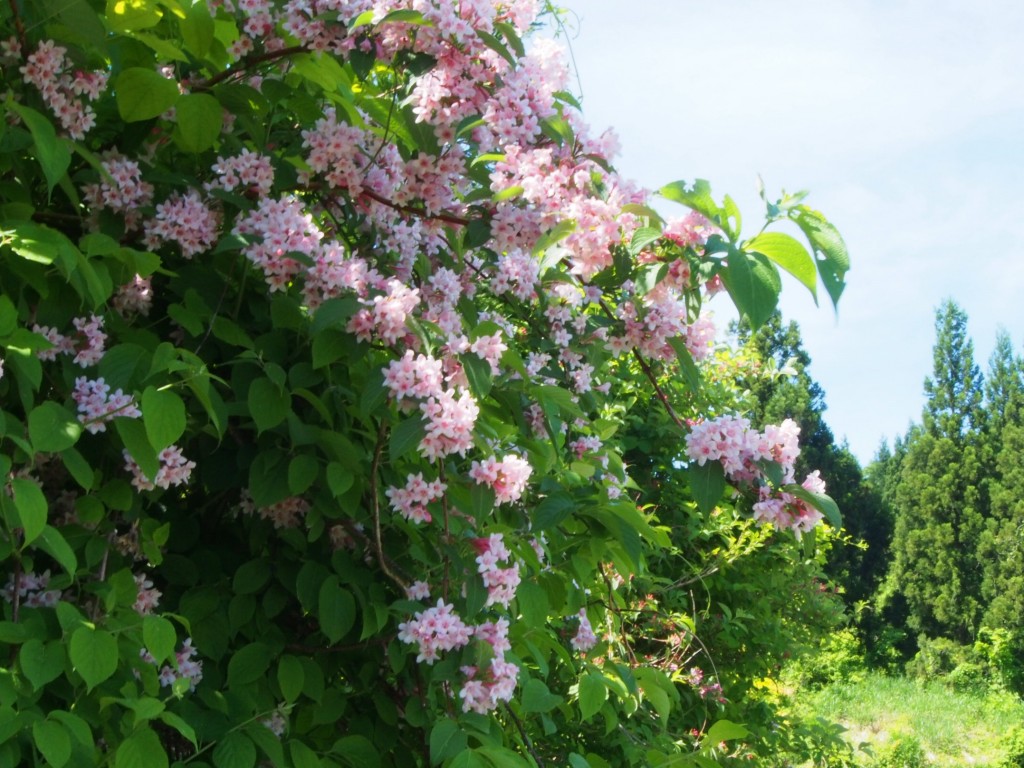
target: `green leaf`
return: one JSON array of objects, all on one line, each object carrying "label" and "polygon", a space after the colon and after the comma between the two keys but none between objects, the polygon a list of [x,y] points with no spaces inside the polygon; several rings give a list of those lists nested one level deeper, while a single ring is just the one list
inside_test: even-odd
[{"label": "green leaf", "polygon": [[746,737],[751,734],[744,726],[727,720],[719,720],[711,726],[705,734],[701,746],[701,751],[706,753],[716,748],[722,742],[737,739],[741,739]]},{"label": "green leaf", "polygon": [[476,751],[468,749],[459,753],[447,766],[447,768],[494,768],[494,764],[488,759]]},{"label": "green leaf", "polygon": [[28,128],[34,143],[36,158],[42,169],[47,182],[49,195],[66,173],[70,164],[71,152],[65,141],[57,136],[54,126],[45,116],[32,109],[8,100],[6,106],[20,117]]},{"label": "green leaf", "polygon": [[514,70],[517,64],[516,59],[503,42],[497,37],[491,34],[481,30],[476,30],[476,33],[485,44],[505,59]]},{"label": "green leaf", "polygon": [[169,446],[179,439],[186,429],[186,415],[184,402],[178,395],[169,390],[161,390],[151,386],[143,392],[141,399],[142,417],[147,437],[152,448],[158,452]]},{"label": "green leaf", "polygon": [[389,454],[390,460],[393,464],[415,449],[426,435],[426,426],[423,417],[419,414],[413,414],[402,421],[391,432],[389,443]]},{"label": "green leaf", "polygon": [[730,199],[726,197],[726,207],[719,206],[712,197],[710,185],[706,180],[697,179],[691,187],[685,181],[677,181],[663,187],[658,191],[663,197],[680,203],[700,213],[719,226],[733,242],[738,237],[739,227],[739,220],[732,221],[729,216],[738,216],[738,212]]},{"label": "green leaf", "polygon": [[276,426],[285,420],[290,410],[290,397],[268,378],[262,377],[253,381],[249,389],[247,400],[250,414],[256,424],[258,432],[262,433]]},{"label": "green leaf", "polygon": [[491,364],[474,353],[470,352],[459,356],[472,393],[478,401],[486,397],[491,390],[493,382]]},{"label": "green leaf", "polygon": [[269,649],[264,643],[255,642],[244,646],[234,653],[228,664],[227,675],[227,680],[229,687],[237,687],[257,681],[265,674],[270,664],[271,656]]},{"label": "green leaf", "polygon": [[579,705],[582,719],[586,721],[599,711],[607,698],[608,692],[604,678],[600,673],[589,672],[580,677],[578,688]]},{"label": "green leaf", "polygon": [[75,448],[68,448],[60,451],[60,454],[63,464],[73,478],[83,489],[87,491],[92,489],[95,479],[95,474],[90,463]]},{"label": "green leaf", "polygon": [[178,19],[179,28],[185,47],[198,59],[204,58],[212,45],[214,38],[214,22],[206,3],[196,3],[187,8],[185,17]]},{"label": "green leaf", "polygon": [[143,726],[138,728],[133,732],[121,743],[116,752],[114,768],[168,768],[168,757],[158,736],[151,728]]},{"label": "green leaf", "polygon": [[65,654],[63,645],[58,642],[45,643],[34,638],[26,641],[19,651],[18,658],[21,670],[35,691],[39,692],[50,682],[61,676],[64,672],[64,666]]},{"label": "green leaf", "polygon": [[331,462],[327,468],[327,480],[328,486],[332,494],[337,498],[345,494],[352,486],[354,482],[354,476],[352,470],[337,462]]},{"label": "green leaf", "polygon": [[562,697],[552,693],[544,682],[535,678],[530,678],[522,690],[522,712],[527,713],[547,713],[563,702]]},{"label": "green leaf", "polygon": [[71,757],[71,742],[67,731],[60,723],[48,720],[38,720],[33,723],[32,730],[33,739],[38,750],[52,768],[62,768]]},{"label": "green leaf", "polygon": [[154,658],[157,664],[161,664],[165,660],[169,660],[174,657],[175,647],[177,640],[177,634],[173,624],[168,620],[162,617],[154,615],[143,616],[143,641],[145,646]]},{"label": "green leaf", "polygon": [[817,276],[814,261],[804,246],[790,235],[779,232],[764,232],[747,243],[746,250],[761,253],[800,281],[817,300]]},{"label": "green leaf", "polygon": [[702,384],[701,375],[686,344],[685,340],[681,337],[675,337],[668,340],[670,345],[676,353],[677,358],[680,364],[680,368],[684,378],[691,392],[700,399]]},{"label": "green leaf", "polygon": [[6,337],[13,333],[17,326],[17,310],[9,297],[5,295],[0,295],[0,337]]},{"label": "green leaf", "polygon": [[112,31],[117,32],[129,32],[152,27],[158,24],[163,16],[155,0],[107,0],[106,7],[106,19]]},{"label": "green leaf", "polygon": [[72,665],[86,683],[89,690],[111,677],[117,669],[119,658],[116,639],[107,631],[94,629],[88,626],[81,626],[72,634],[69,646],[69,652]]},{"label": "green leaf", "polygon": [[[131,67],[122,71],[115,83],[116,96],[119,113],[125,122],[137,122],[151,119],[159,116],[175,105],[179,97],[177,82],[163,77],[154,70],[140,67]],[[132,0],[122,0],[127,3]]]},{"label": "green leaf", "polygon": [[739,311],[746,316],[753,330],[757,330],[771,315],[777,306],[781,283],[777,270],[767,258],[760,254],[748,254],[730,248],[727,267],[721,275],[723,281]]},{"label": "green leaf", "polygon": [[701,512],[707,514],[711,512],[720,500],[725,488],[725,476],[722,464],[718,461],[706,461],[703,466],[694,461],[687,467],[687,472],[691,493]]},{"label": "green leaf", "polygon": [[429,742],[430,761],[432,765],[437,765],[459,754],[468,748],[468,739],[466,734],[453,719],[442,719],[437,721],[431,730]]},{"label": "green leaf", "polygon": [[291,703],[295,701],[302,691],[304,680],[303,666],[299,659],[290,655],[284,655],[279,659],[277,677],[282,696],[286,702]]},{"label": "green leaf", "polygon": [[257,751],[253,741],[241,732],[235,731],[229,733],[219,741],[213,751],[213,763],[218,768],[253,768],[256,762]]},{"label": "green leaf", "polygon": [[289,745],[289,752],[294,768],[320,768],[321,763],[316,753],[302,742],[297,740],[292,740]]},{"label": "green leaf", "polygon": [[14,503],[24,535],[23,544],[28,545],[41,535],[46,527],[48,507],[46,499],[40,487],[31,479],[14,477],[9,482]]},{"label": "green leaf", "polygon": [[123,418],[118,418],[114,420],[115,427],[125,447],[142,472],[148,479],[153,480],[159,472],[160,464],[158,457],[149,440],[145,427],[139,420]]},{"label": "green leaf", "polygon": [[64,537],[60,530],[47,524],[35,542],[35,546],[48,554],[70,575],[74,577],[77,571],[77,559],[73,550]]},{"label": "green leaf", "polygon": [[362,735],[349,735],[336,740],[331,749],[332,753],[340,756],[347,766],[354,768],[380,768],[381,764],[380,755],[371,741]]},{"label": "green leaf", "polygon": [[175,104],[178,144],[187,152],[200,153],[214,146],[221,132],[223,125],[223,109],[217,99],[206,93],[181,95]]},{"label": "green leaf", "polygon": [[331,643],[335,643],[347,634],[355,624],[356,616],[355,602],[352,594],[339,585],[338,577],[332,575],[324,581],[320,588],[318,595],[318,615],[321,629]]},{"label": "green leaf", "polygon": [[629,246],[629,250],[632,255],[636,256],[644,250],[647,246],[658,241],[662,234],[660,228],[650,227],[641,227],[634,232]]},{"label": "green leaf", "polygon": [[822,513],[832,526],[838,530],[842,528],[842,517],[839,507],[831,497],[825,494],[812,492],[797,484],[787,484],[780,489],[802,500]]},{"label": "green leaf", "polygon": [[816,256],[818,272],[835,307],[845,287],[845,276],[850,267],[850,260],[846,245],[838,231],[822,214],[806,206],[800,206],[789,213],[809,241]]},{"label": "green leaf", "polygon": [[288,470],[288,482],[291,493],[295,495],[301,495],[313,485],[319,475],[320,465],[316,458],[308,454],[299,454],[290,460]]},{"label": "green leaf", "polygon": [[542,500],[534,509],[533,520],[533,529],[540,531],[547,530],[558,525],[570,515],[575,507],[575,503],[571,496],[563,491],[556,491]]},{"label": "green leaf", "polygon": [[164,712],[160,713],[159,718],[164,723],[173,728],[192,744],[194,747],[198,748],[198,744],[194,729],[183,719],[179,715],[165,710]]}]

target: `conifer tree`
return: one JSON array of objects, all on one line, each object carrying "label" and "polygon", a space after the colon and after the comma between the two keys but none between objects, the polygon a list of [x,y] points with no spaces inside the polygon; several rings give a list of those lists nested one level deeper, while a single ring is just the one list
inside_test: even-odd
[{"label": "conifer tree", "polygon": [[989,627],[1024,631],[1024,544],[1021,540],[1021,532],[1024,528],[1024,426],[1020,422],[1024,399],[1024,363],[1014,353],[1010,338],[1005,331],[1000,331],[989,365],[985,386],[985,436],[986,455],[990,457],[989,516],[979,542],[977,556],[983,572],[982,594],[987,603],[983,623]]},{"label": "conifer tree", "polygon": [[948,637],[967,643],[977,629],[982,607],[979,599],[981,574],[975,554],[984,523],[985,501],[981,483],[983,466],[979,449],[983,384],[967,331],[967,314],[949,299],[937,309],[932,375],[925,380],[926,404],[923,413],[923,428],[910,434],[895,499],[897,513],[893,545],[893,559],[887,592],[901,594],[907,602],[909,627],[929,637]]}]

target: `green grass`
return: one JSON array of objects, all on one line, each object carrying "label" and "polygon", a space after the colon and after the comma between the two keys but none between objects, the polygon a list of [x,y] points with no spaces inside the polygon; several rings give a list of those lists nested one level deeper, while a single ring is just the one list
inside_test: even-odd
[{"label": "green grass", "polygon": [[[955,691],[938,682],[922,684],[908,679],[869,674],[862,682],[834,684],[818,691],[799,694],[799,709],[806,715],[817,714],[844,725],[853,744],[867,743],[877,750],[899,735],[912,735],[918,739],[935,768],[970,766],[976,768],[995,768],[1006,752],[1005,737],[1013,726],[1024,724],[1024,703],[1012,694],[993,692],[972,693]],[[870,759],[864,758],[864,765],[870,765]]]}]

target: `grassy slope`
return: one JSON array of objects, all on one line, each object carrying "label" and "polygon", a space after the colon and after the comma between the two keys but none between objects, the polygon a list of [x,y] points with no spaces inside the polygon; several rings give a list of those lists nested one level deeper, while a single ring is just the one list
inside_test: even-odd
[{"label": "grassy slope", "polygon": [[877,749],[896,735],[909,734],[917,737],[937,768],[968,766],[993,768],[1004,754],[1003,737],[1012,726],[1024,723],[1024,703],[1012,695],[986,692],[977,694],[953,691],[939,683],[920,684],[903,678],[893,678],[872,674],[861,682],[836,684],[815,692],[801,695],[801,709],[805,712],[819,714],[841,723],[848,728],[850,740],[855,744],[865,742]]}]

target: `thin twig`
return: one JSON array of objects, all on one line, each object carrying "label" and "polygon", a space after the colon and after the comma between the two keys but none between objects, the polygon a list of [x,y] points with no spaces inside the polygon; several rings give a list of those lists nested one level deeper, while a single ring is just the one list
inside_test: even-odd
[{"label": "thin twig", "polygon": [[364,189],[358,196],[367,198],[400,212],[415,216],[422,219],[439,221],[457,226],[468,226],[473,220],[467,217],[463,217],[452,214],[440,213],[432,214],[424,209],[413,206],[399,204],[373,191]]},{"label": "thin twig", "polygon": [[380,520],[380,513],[377,483],[381,456],[385,440],[386,429],[383,421],[379,430],[371,468],[371,485],[370,489],[374,528],[375,546],[379,564],[384,573],[401,588],[404,596],[407,589],[407,585],[404,580],[391,570],[383,551]]},{"label": "thin twig", "polygon": [[536,752],[523,724],[519,718],[506,702],[503,704],[505,711],[516,725],[527,750],[533,758],[538,768],[544,768],[545,763]]},{"label": "thin twig", "polygon": [[[671,419],[679,428],[685,432],[690,431],[686,424],[676,413],[667,396],[657,380],[650,366],[637,349],[633,347],[632,352],[634,357],[640,365],[641,369],[654,388],[655,393],[657,397],[662,403]],[[615,319],[614,315],[602,299],[600,305],[606,315],[613,320]]]},{"label": "thin twig", "polygon": [[12,14],[16,33],[23,57],[28,57],[28,46],[26,30],[18,12],[17,0],[9,0],[9,4]]},{"label": "thin twig", "polygon": [[243,57],[234,68],[224,70],[209,78],[192,85],[191,92],[196,93],[207,91],[216,85],[232,77],[243,77],[251,67],[301,53],[307,53],[311,50],[303,44],[281,49]]}]

